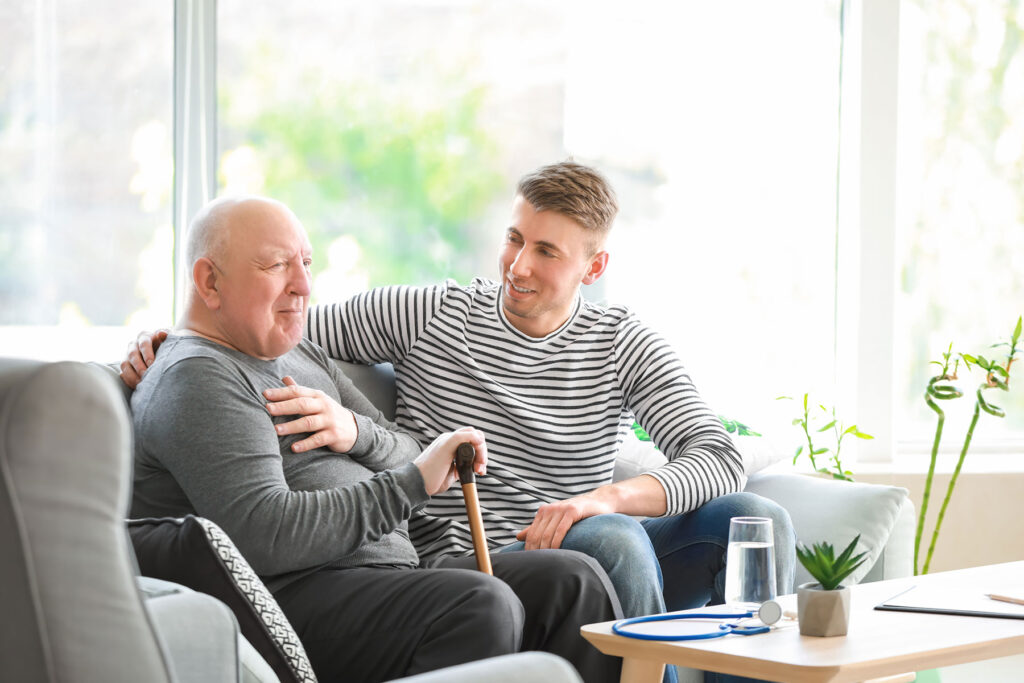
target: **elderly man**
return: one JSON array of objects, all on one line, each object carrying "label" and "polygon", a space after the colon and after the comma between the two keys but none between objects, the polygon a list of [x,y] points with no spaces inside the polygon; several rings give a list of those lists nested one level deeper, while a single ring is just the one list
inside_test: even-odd
[{"label": "elderly man", "polygon": [[436,436],[423,452],[410,436],[396,431],[332,364],[321,349],[302,339],[310,290],[311,247],[300,222],[284,205],[266,198],[221,199],[205,207],[190,228],[186,255],[192,266],[192,285],[182,321],[161,347],[161,353],[131,399],[137,446],[132,516],[201,515],[221,525],[271,590],[303,642],[317,675],[323,680],[382,680],[521,649],[543,649],[567,657],[588,681],[617,679],[618,661],[599,654],[578,636],[580,624],[616,618],[619,606],[602,570],[591,558],[568,551],[501,555],[493,559],[496,579],[470,569],[472,558],[451,559],[424,570],[408,537],[407,519],[454,482],[454,448],[467,440],[477,448],[476,471],[483,474],[488,459],[483,433],[465,426]]}]

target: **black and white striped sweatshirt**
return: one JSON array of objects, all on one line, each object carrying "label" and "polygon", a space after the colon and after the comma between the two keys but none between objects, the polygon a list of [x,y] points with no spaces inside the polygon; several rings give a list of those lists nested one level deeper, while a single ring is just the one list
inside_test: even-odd
[{"label": "black and white striped sweatshirt", "polygon": [[[670,462],[649,473],[665,487],[669,515],[687,512],[716,497],[743,488],[742,460],[721,423],[700,397],[677,356],[664,339],[643,324],[624,306],[601,307],[578,297],[570,318],[561,328],[543,338],[528,337],[510,324],[500,307],[500,284],[477,278],[465,288],[452,281],[433,287],[390,286],[371,290],[342,303],[310,308],[306,335],[335,358],[357,362],[395,364],[398,395],[395,421],[426,445],[439,433],[470,425],[486,433],[489,457],[487,474],[476,481],[489,544],[493,549],[515,541],[515,533],[529,525],[541,504],[581,494],[612,481],[615,455],[635,416]],[[410,520],[409,530],[423,563],[429,565],[441,557],[471,553],[472,543],[461,492],[456,488],[436,496]]]}]

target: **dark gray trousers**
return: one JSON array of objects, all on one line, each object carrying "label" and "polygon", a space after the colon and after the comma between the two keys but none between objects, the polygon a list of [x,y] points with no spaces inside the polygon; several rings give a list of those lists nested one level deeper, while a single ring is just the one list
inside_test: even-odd
[{"label": "dark gray trousers", "polygon": [[377,568],[324,569],[284,587],[274,596],[302,641],[318,679],[326,683],[341,681],[384,681],[487,657],[527,650],[541,650],[560,655],[572,663],[586,682],[618,681],[622,660],[601,654],[578,634],[581,625],[621,618],[621,608],[605,573],[593,559],[573,551],[542,550],[491,555],[495,578],[476,571],[474,557],[446,559],[433,569]]}]

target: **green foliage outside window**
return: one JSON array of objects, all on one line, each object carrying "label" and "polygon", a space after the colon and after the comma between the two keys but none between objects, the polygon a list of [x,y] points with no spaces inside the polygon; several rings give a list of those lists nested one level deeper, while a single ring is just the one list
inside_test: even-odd
[{"label": "green foliage outside window", "polygon": [[[348,83],[330,88],[302,101],[267,102],[250,116],[223,90],[220,106],[232,139],[226,144],[246,144],[256,149],[264,175],[263,193],[285,202],[295,211],[307,229],[314,248],[314,273],[326,267],[329,244],[342,235],[354,237],[361,249],[360,268],[370,275],[370,286],[400,283],[425,284],[452,277],[462,282],[480,274],[474,266],[478,254],[495,249],[492,226],[481,227],[487,207],[511,187],[497,170],[500,149],[480,124],[485,91],[479,88],[454,97],[440,110],[424,110],[404,101],[391,101],[377,90]],[[320,296],[331,297],[339,294],[324,292]]]}]

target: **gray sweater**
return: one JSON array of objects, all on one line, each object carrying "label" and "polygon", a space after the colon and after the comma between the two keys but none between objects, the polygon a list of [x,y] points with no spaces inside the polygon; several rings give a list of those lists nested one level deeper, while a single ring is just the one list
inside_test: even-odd
[{"label": "gray sweater", "polygon": [[[343,567],[381,565],[416,567],[419,559],[408,537],[407,519],[428,500],[420,472],[411,462],[421,450],[411,437],[395,429],[313,343],[306,341],[272,362],[259,360],[202,338],[171,335],[162,345],[156,361],[131,398],[136,443],[132,517],[182,516],[189,513],[208,518],[222,527],[272,592],[322,566]],[[323,448],[297,455],[289,446],[308,435],[277,436],[274,424],[295,418],[270,416],[262,391],[283,385],[283,376],[291,375],[299,385],[321,390],[355,413],[359,437],[350,452],[342,455]]]}]

